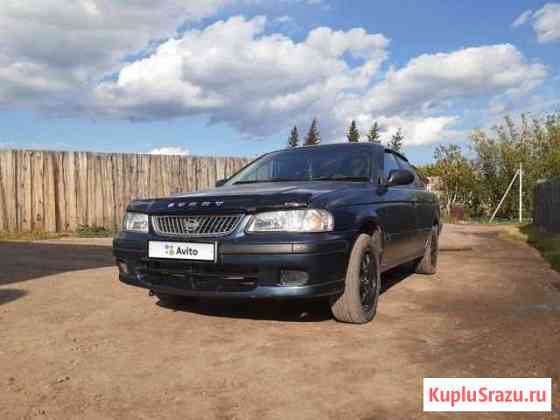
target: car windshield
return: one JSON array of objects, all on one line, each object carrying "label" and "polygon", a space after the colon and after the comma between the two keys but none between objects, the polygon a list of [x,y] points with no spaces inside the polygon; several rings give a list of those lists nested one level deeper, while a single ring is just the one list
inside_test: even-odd
[{"label": "car windshield", "polygon": [[267,155],[253,162],[228,181],[227,185],[267,182],[323,181],[366,181],[370,179],[372,172],[371,154],[362,148],[353,149],[338,147],[323,148],[319,147],[310,147],[294,150],[289,150],[277,152]]}]

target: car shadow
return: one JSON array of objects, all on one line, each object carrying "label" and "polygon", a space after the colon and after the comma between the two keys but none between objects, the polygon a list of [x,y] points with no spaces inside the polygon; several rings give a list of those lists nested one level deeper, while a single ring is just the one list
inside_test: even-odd
[{"label": "car shadow", "polygon": [[64,243],[16,242],[1,241],[0,246],[0,286],[6,285],[66,272],[110,266],[114,265],[111,247],[95,245],[81,245]]},{"label": "car shadow", "polygon": [[382,278],[382,283],[381,294],[382,294],[403,281],[414,274],[414,269],[412,264],[403,264],[403,265],[383,273]]},{"label": "car shadow", "polygon": [[263,300],[231,300],[209,299],[191,300],[187,299],[179,303],[172,303],[161,301],[157,302],[158,306],[175,311],[184,311],[208,316],[260,320],[292,322],[322,322],[332,319],[327,299],[323,299],[307,300],[308,299],[282,301],[265,299]]},{"label": "car shadow", "polygon": [[[156,305],[171,310],[189,312],[207,316],[260,320],[292,322],[321,322],[331,320],[332,316],[327,298],[321,299],[281,300],[231,300],[209,299],[192,299],[187,298],[172,303],[159,300]],[[382,288],[380,294],[400,283],[414,273],[411,265],[405,265],[382,275]]]},{"label": "car shadow", "polygon": [[27,293],[26,291],[18,289],[12,289],[8,288],[4,289],[5,288],[0,288],[0,305],[2,305],[16,300],[26,295]]}]

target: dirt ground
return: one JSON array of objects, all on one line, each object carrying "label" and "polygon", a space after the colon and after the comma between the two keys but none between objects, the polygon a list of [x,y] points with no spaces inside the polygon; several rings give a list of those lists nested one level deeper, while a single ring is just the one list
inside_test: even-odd
[{"label": "dirt ground", "polygon": [[119,284],[107,241],[60,241],[25,243],[0,243],[0,419],[305,419],[380,419],[455,418],[459,415],[422,413],[422,377],[553,377],[553,413],[464,415],[470,418],[560,418],[560,275],[550,270],[535,250],[519,242],[499,238],[499,228],[483,226],[448,226],[444,230],[439,273],[433,277],[416,275],[403,270],[384,276],[385,290],[380,298],[378,315],[372,323],[358,327],[334,322],[321,303],[203,303],[179,307],[162,307],[143,290]]}]

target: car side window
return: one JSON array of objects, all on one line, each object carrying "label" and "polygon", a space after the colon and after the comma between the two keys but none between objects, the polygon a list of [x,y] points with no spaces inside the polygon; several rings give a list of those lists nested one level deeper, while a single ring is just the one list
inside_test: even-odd
[{"label": "car side window", "polygon": [[387,178],[388,180],[390,172],[394,170],[399,170],[400,168],[396,160],[396,158],[394,154],[389,152],[385,152],[384,157],[384,169],[383,173],[386,180]]},{"label": "car side window", "polygon": [[414,176],[414,182],[408,185],[411,187],[416,188],[423,189],[425,188],[424,184],[418,175],[415,169],[406,161],[397,156],[396,159],[401,169],[404,169],[410,171]]}]

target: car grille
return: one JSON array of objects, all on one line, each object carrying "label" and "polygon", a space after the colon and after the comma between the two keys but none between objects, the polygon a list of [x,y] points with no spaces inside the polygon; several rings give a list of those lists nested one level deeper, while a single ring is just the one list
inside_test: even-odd
[{"label": "car grille", "polygon": [[237,228],[244,215],[208,215],[170,216],[152,216],[154,230],[157,234],[169,236],[187,237],[210,236],[222,236],[230,234]]}]

